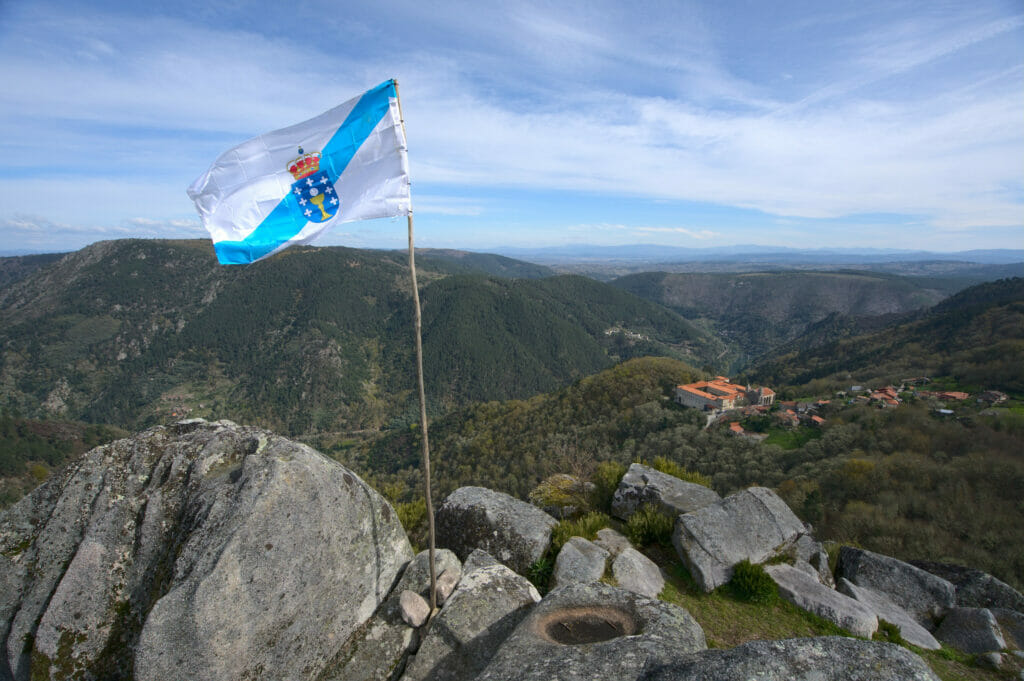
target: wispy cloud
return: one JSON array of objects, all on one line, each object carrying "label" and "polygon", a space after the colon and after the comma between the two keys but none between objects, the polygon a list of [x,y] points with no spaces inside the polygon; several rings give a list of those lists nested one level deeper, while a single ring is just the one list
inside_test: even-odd
[{"label": "wispy cloud", "polygon": [[[14,239],[12,215],[40,214],[55,225],[134,230],[134,234],[196,232],[184,188],[220,151],[257,133],[305,119],[391,75],[401,81],[418,215],[495,218],[491,196],[507,191],[613,196],[702,203],[812,220],[875,213],[906,215],[945,233],[1024,226],[1024,54],[1024,12],[1020,8],[928,6],[928,12],[882,3],[839,13],[828,8],[777,18],[786,8],[761,9],[756,18],[716,5],[651,1],[637,6],[607,1],[486,5],[452,0],[435,6],[399,0],[387,10],[361,5],[340,16],[318,1],[292,8],[268,4],[258,16],[213,0],[200,9],[202,21],[168,9],[147,13],[144,6],[77,13],[15,0],[0,33],[0,164],[0,213],[4,239]],[[658,227],[638,219],[633,232],[691,239],[722,238],[720,226]],[[760,35],[766,56],[786,50],[789,59],[763,66],[749,63],[746,43]],[[319,16],[325,31],[348,36],[345,46],[300,30]],[[800,54],[802,37],[829,47]],[[569,232],[579,220],[566,220],[548,227]]]}]

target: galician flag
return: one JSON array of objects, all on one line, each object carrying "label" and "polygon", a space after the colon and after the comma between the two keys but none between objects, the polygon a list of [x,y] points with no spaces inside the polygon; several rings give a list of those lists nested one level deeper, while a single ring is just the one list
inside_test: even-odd
[{"label": "galician flag", "polygon": [[187,190],[211,236],[220,264],[249,264],[292,245],[312,242],[334,223],[410,214],[411,209],[406,142],[400,116],[395,81],[389,80],[361,95],[310,120],[256,137],[222,154]]}]

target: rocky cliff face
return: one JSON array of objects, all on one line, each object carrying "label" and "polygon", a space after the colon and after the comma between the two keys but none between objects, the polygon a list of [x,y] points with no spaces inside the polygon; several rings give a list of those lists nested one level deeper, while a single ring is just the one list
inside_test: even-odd
[{"label": "rocky cliff face", "polygon": [[200,679],[311,678],[378,607],[413,552],[392,508],[357,476],[309,448],[259,429],[221,422],[192,421],[153,429],[92,451],[0,517],[0,679]]}]

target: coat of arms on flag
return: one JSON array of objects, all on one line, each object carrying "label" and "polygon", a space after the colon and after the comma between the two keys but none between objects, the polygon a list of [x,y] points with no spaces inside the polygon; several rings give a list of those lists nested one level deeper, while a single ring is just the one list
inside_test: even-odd
[{"label": "coat of arms on flag", "polygon": [[335,215],[339,207],[339,200],[327,172],[319,169],[321,156],[319,152],[304,153],[300,146],[298,150],[299,157],[288,163],[288,170],[296,180],[292,185],[292,193],[298,205],[299,211],[305,219],[314,222],[324,222]]}]

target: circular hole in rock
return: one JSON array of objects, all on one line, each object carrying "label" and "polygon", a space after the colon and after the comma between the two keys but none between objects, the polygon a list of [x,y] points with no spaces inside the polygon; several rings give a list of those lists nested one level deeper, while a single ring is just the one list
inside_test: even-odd
[{"label": "circular hole in rock", "polygon": [[638,633],[639,627],[634,616],[624,611],[608,607],[581,607],[557,611],[546,616],[538,624],[538,629],[543,637],[553,642],[565,645],[575,645],[600,642]]}]

